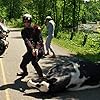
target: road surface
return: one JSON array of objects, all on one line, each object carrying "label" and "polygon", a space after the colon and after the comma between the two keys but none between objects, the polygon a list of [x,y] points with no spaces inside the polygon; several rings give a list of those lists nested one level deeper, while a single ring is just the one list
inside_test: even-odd
[{"label": "road surface", "polygon": [[[51,94],[39,93],[39,91],[35,89],[29,89],[27,86],[25,81],[26,81],[30,78],[34,78],[35,75],[36,77],[36,73],[34,69],[30,63],[28,66],[28,72],[29,72],[28,76],[23,79],[23,80],[16,76],[16,74],[19,70],[19,66],[22,58],[22,55],[25,53],[26,49],[23,41],[20,35],[20,31],[14,31],[14,30],[10,32],[9,35],[8,42],[9,40],[9,46],[5,53],[0,57],[0,100],[100,100],[100,88],[88,90],[83,91],[73,92],[64,91],[61,93],[56,93],[52,95]],[[43,73],[46,73],[48,69],[56,64],[61,63],[66,63],[66,60],[70,58],[70,56],[68,52],[61,48],[56,45],[53,45],[55,52],[56,52],[57,58],[53,58],[47,57],[40,60],[39,63],[43,71]]]}]

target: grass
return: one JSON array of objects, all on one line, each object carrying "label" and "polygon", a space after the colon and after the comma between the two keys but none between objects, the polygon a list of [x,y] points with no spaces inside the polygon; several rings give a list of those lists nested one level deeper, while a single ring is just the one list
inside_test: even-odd
[{"label": "grass", "polygon": [[58,33],[57,37],[53,39],[53,43],[58,45],[66,49],[71,52],[76,54],[76,56],[83,59],[87,59],[91,61],[96,62],[100,60],[100,34],[94,33],[92,33],[88,34],[88,38],[85,45],[83,47],[82,45],[84,38],[84,34],[82,32],[78,33],[75,33],[75,35],[71,41],[70,38],[70,33],[64,32],[66,33],[60,32],[62,33]]}]

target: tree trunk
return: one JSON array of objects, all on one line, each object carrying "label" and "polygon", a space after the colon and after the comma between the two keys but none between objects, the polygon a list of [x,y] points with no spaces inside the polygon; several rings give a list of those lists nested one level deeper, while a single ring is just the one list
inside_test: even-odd
[{"label": "tree trunk", "polygon": [[67,1],[63,0],[63,5],[64,3],[63,10],[63,17],[62,24],[62,28],[64,28],[65,20],[64,16],[65,18],[65,6],[66,2]]}]

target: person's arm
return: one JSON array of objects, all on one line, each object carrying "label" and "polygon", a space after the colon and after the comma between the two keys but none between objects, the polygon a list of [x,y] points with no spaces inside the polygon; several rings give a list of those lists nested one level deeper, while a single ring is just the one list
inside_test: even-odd
[{"label": "person's arm", "polygon": [[52,36],[53,32],[53,26],[49,21],[48,26],[48,35],[51,36]]},{"label": "person's arm", "polygon": [[22,30],[21,34],[26,46],[32,50],[33,48],[34,50],[34,46],[33,45],[27,37],[24,30]]},{"label": "person's arm", "polygon": [[29,46],[33,51],[34,47],[33,45],[28,38],[25,39],[27,46],[28,44],[28,48]]},{"label": "person's arm", "polygon": [[28,49],[29,50],[31,51],[33,56],[36,56],[36,51],[35,47],[27,37],[24,30],[22,30],[21,34],[26,46]]},{"label": "person's arm", "polygon": [[43,40],[42,33],[40,33],[39,40],[40,43],[43,44]]},{"label": "person's arm", "polygon": [[40,33],[39,36],[39,41],[37,41],[36,49],[37,48],[38,49],[44,46],[43,44],[43,40],[42,33]]}]

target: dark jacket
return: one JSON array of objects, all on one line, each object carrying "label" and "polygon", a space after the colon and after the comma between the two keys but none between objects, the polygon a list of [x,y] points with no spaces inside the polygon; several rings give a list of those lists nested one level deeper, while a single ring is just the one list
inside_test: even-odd
[{"label": "dark jacket", "polygon": [[33,27],[35,26],[28,28],[24,28],[21,33],[23,39],[25,43],[26,47],[28,51],[32,51],[32,49],[35,49],[38,41],[42,46],[43,42],[42,35],[41,36],[41,31],[38,30],[37,27]]}]

